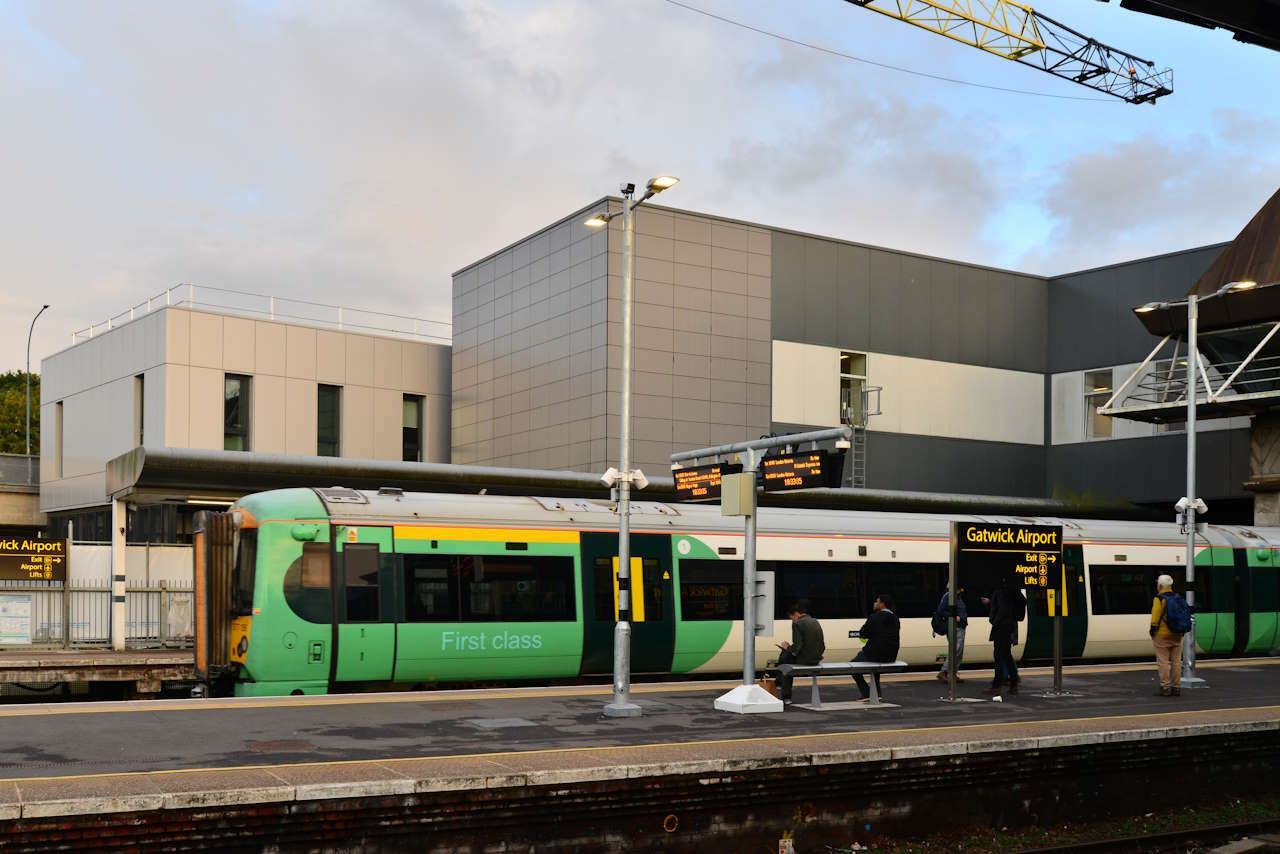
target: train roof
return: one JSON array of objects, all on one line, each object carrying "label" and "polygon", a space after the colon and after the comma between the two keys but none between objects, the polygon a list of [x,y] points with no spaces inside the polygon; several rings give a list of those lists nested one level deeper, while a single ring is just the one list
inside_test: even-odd
[{"label": "train roof", "polygon": [[[544,528],[617,529],[616,504],[604,499],[409,492],[394,489],[364,490],[333,488],[279,490],[247,497],[240,502],[272,517],[269,508],[304,505],[314,509],[317,498],[328,518],[352,522]],[[763,534],[781,534],[948,539],[952,521],[1063,525],[1065,541],[1181,545],[1186,538],[1174,523],[997,515],[934,514],[763,507],[758,509],[758,530]],[[718,505],[633,500],[631,506],[633,532],[699,532],[731,535],[742,531],[741,519],[721,516]],[[1234,547],[1280,547],[1280,528],[1208,525],[1203,538],[1205,544]]]}]

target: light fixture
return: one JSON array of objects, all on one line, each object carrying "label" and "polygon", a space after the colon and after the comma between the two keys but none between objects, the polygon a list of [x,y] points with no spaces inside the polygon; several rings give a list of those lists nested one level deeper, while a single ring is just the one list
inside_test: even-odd
[{"label": "light fixture", "polygon": [[1240,281],[1232,282],[1227,286],[1229,291],[1233,292],[1251,289],[1257,286],[1257,282],[1252,280],[1242,280]]},{"label": "light fixture", "polygon": [[649,193],[657,193],[669,188],[679,183],[680,178],[669,175],[661,175],[651,179],[647,184],[646,189]]},{"label": "light fixture", "polygon": [[601,213],[597,213],[590,216],[583,224],[587,227],[596,229],[605,227],[611,218],[608,214]]},{"label": "light fixture", "polygon": [[1150,302],[1135,309],[1135,313],[1148,313],[1157,309],[1161,306],[1161,303],[1155,302]]}]

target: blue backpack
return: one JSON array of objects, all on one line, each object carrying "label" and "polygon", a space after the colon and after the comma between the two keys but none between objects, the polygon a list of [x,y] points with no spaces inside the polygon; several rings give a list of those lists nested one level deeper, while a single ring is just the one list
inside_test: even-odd
[{"label": "blue backpack", "polygon": [[1184,597],[1175,593],[1169,593],[1161,596],[1165,603],[1165,621],[1170,630],[1179,634],[1185,634],[1191,630],[1191,615],[1190,608]]}]

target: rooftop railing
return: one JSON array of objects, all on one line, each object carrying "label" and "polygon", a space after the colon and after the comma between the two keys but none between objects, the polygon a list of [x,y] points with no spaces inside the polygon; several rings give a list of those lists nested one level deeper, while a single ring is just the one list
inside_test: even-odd
[{"label": "rooftop railing", "polygon": [[38,487],[40,482],[39,475],[39,455],[34,455],[0,453],[0,485],[15,486]]},{"label": "rooftop railing", "polygon": [[116,315],[72,333],[72,346],[160,309],[175,307],[210,310],[218,313],[307,324],[340,330],[408,338],[449,345],[451,338],[451,323],[447,321],[407,316],[229,289],[184,283],[172,287]]}]

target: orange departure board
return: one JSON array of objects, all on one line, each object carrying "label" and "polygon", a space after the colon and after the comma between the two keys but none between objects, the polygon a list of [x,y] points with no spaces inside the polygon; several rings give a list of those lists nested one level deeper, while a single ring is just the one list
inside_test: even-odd
[{"label": "orange departure board", "polygon": [[760,464],[763,475],[763,487],[765,492],[833,486],[839,484],[844,455],[831,454],[823,449],[789,454],[765,457]]},{"label": "orange departure board", "polygon": [[698,467],[677,469],[672,472],[675,483],[677,500],[690,501],[719,498],[721,493],[722,476],[730,474],[741,473],[742,464],[719,462]]}]

